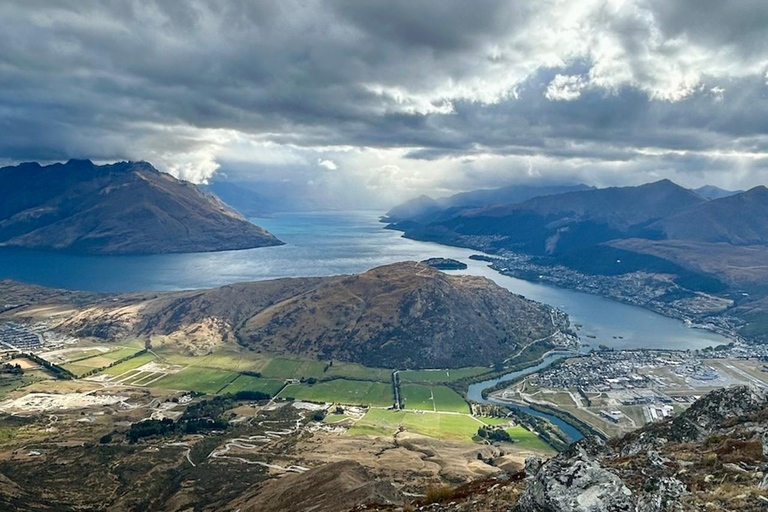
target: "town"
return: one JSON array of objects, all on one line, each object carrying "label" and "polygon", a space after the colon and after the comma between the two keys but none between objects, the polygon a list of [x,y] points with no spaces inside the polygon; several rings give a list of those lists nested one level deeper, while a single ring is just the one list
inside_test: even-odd
[{"label": "town", "polygon": [[628,304],[645,308],[666,316],[679,319],[693,325],[711,330],[730,337],[737,337],[737,332],[744,322],[726,312],[734,304],[731,299],[703,293],[684,290],[665,274],[638,272],[615,275],[592,275],[559,265],[554,266],[538,264],[528,255],[506,251],[499,257],[488,257],[476,256],[472,258],[489,262],[491,268],[503,274],[525,280],[545,283],[582,292],[609,298]]}]

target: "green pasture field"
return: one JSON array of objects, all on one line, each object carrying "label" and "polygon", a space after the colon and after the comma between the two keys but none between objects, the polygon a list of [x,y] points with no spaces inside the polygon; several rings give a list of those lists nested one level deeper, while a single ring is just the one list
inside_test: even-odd
[{"label": "green pasture field", "polygon": [[401,384],[400,388],[402,393],[406,409],[411,409],[431,411],[456,412],[469,414],[470,410],[466,401],[455,391],[445,386],[427,386],[415,384]]},{"label": "green pasture field", "polygon": [[507,420],[496,418],[473,417],[468,415],[458,414],[401,411],[395,410],[370,409],[364,417],[348,430],[348,435],[365,435],[390,436],[397,432],[401,427],[408,431],[436,438],[457,441],[472,442],[479,428],[485,424],[508,424]]},{"label": "green pasture field", "polygon": [[313,385],[303,384],[292,384],[287,386],[280,395],[281,398],[291,398],[310,401],[348,404],[353,405],[364,405],[376,407],[388,407],[394,404],[392,385],[383,383],[367,381],[355,381],[343,379],[337,379],[332,381],[318,382]]},{"label": "green pasture field", "polygon": [[152,384],[151,387],[155,387],[176,390],[187,390],[210,394],[216,394],[241,376],[235,372],[208,368],[189,367],[185,368],[177,373],[167,375]]},{"label": "green pasture field", "polygon": [[239,375],[237,378],[221,390],[221,393],[235,393],[239,391],[257,391],[267,393],[274,397],[284,386],[283,380],[275,380],[259,378],[247,375]]},{"label": "green pasture field", "polygon": [[412,383],[425,383],[429,384],[436,383],[450,382],[491,372],[492,369],[484,367],[467,367],[465,368],[438,370],[408,370],[399,372],[400,381]]},{"label": "green pasture field", "polygon": [[533,432],[519,425],[505,429],[510,435],[515,442],[515,445],[523,449],[538,451],[552,452],[553,450],[550,446]]},{"label": "green pasture field", "polygon": [[122,347],[108,352],[102,352],[94,349],[83,352],[83,356],[78,356],[71,361],[62,365],[60,365],[78,377],[95,369],[105,368],[116,361],[134,355],[142,349],[129,347]]},{"label": "green pasture field", "polygon": [[445,386],[433,386],[432,389],[436,411],[456,412],[469,414],[471,412],[468,404],[461,395],[452,389]]},{"label": "green pasture field", "polygon": [[111,375],[118,375],[137,368],[147,363],[156,359],[152,353],[145,353],[136,357],[135,357],[109,368],[106,368],[103,373]]},{"label": "green pasture field", "polygon": [[404,403],[405,409],[411,409],[432,411],[436,411],[432,397],[431,388],[428,386],[424,386],[416,384],[401,384],[400,389],[402,395],[402,399]]}]

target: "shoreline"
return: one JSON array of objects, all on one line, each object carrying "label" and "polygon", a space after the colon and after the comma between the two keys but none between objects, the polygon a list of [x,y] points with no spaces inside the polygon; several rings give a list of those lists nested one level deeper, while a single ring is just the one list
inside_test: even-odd
[{"label": "shoreline", "polygon": [[[629,306],[633,306],[671,319],[680,321],[690,328],[698,329],[719,335],[733,342],[740,342],[744,343],[748,342],[733,329],[724,328],[716,325],[698,323],[687,316],[659,308],[653,307],[653,305],[638,303],[615,296],[597,292],[587,287],[573,286],[557,282],[553,282],[549,279],[531,279],[523,272],[513,272],[501,270],[495,266],[499,262],[509,261],[515,257],[527,257],[527,255],[508,251],[504,254],[494,253],[492,248],[481,248],[460,244],[452,244],[442,241],[424,240],[407,236],[405,232],[385,225],[385,229],[392,229],[402,233],[402,237],[411,240],[476,251],[469,259],[487,263],[487,267],[500,275],[536,284],[541,284],[555,288],[591,295]],[[540,275],[548,277],[545,273]]]},{"label": "shoreline", "polygon": [[[626,305],[637,307],[650,312],[675,320],[683,322],[688,328],[701,330],[714,333],[728,339],[733,342],[746,342],[743,338],[733,331],[708,324],[697,323],[685,316],[648,305],[625,300],[620,297],[598,293],[588,288],[584,288],[576,286],[569,286],[558,283],[554,283],[546,279],[533,280],[515,272],[503,271],[496,268],[492,262],[487,266],[500,274],[509,277],[537,284],[542,284],[553,287],[576,292],[583,293],[613,301]],[[501,257],[495,257],[498,259],[504,259]]]}]

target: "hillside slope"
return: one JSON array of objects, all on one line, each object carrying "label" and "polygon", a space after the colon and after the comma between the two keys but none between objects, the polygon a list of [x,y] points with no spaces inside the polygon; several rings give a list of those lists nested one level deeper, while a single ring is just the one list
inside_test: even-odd
[{"label": "hillside slope", "polygon": [[0,169],[0,246],[6,246],[94,254],[144,254],[178,252],[199,252],[253,248],[282,244],[279,240],[263,229],[252,224],[212,196],[203,193],[195,186],[158,171],[146,162],[124,162],[99,167],[88,161],[71,160],[65,164],[55,164],[43,167],[35,163]]},{"label": "hillside slope", "polygon": [[667,239],[686,240],[702,242],[722,242],[734,245],[768,245],[768,188],[761,186],[744,192],[699,204],[665,218],[649,226],[649,230],[659,230]]},{"label": "hillside slope", "polygon": [[406,262],[377,268],[360,275],[341,277],[325,281],[317,288],[266,309],[248,320],[238,332],[242,343],[269,351],[317,355],[322,357],[360,362],[366,365],[405,368],[435,368],[492,364],[505,358],[533,340],[549,335],[553,330],[546,307],[518,297],[486,279],[472,276],[450,276],[425,265]]}]

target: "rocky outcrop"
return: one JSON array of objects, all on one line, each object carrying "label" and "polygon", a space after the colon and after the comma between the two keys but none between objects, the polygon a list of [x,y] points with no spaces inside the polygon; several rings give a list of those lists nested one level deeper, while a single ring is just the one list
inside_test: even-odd
[{"label": "rocky outcrop", "polygon": [[536,457],[526,464],[527,486],[515,510],[519,512],[594,512],[601,511],[630,512],[638,510],[634,494],[616,474],[602,467],[598,461],[599,456],[608,453],[607,447],[599,439],[591,437],[577,443],[564,452],[542,464]]},{"label": "rocky outcrop", "polygon": [[732,388],[716,390],[692,405],[688,410],[676,417],[663,423],[650,425],[626,436],[621,443],[620,452],[624,457],[656,449],[669,442],[689,442],[702,440],[719,430],[742,421],[746,421],[750,416],[765,410],[768,406],[768,393],[764,390],[754,387],[740,386]]}]

